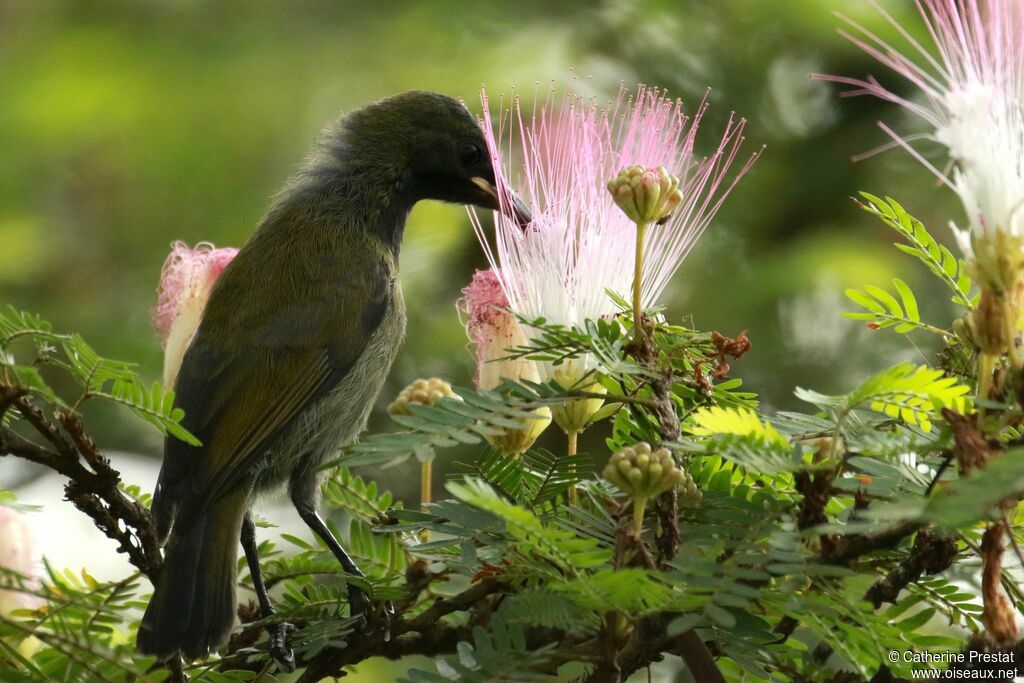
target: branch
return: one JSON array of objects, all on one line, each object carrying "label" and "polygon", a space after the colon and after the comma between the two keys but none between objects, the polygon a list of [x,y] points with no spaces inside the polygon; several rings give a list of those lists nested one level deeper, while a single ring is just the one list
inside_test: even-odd
[{"label": "branch", "polygon": [[59,426],[47,418],[20,387],[0,383],[0,412],[12,406],[49,446],[43,446],[16,433],[10,428],[0,428],[0,456],[12,455],[43,466],[67,478],[65,498],[91,518],[97,527],[118,544],[118,551],[127,555],[131,563],[152,580],[157,577],[162,561],[149,510],[120,491],[121,476],[98,451],[94,441],[86,435],[79,415],[68,410],[55,413]]},{"label": "branch", "polygon": [[[903,539],[921,529],[923,525],[919,522],[907,521],[896,525],[877,534],[844,536],[828,548],[824,548],[817,562],[840,566],[849,566],[862,556],[878,550],[888,550],[900,543]],[[799,621],[790,616],[784,616],[772,631],[781,635],[779,643],[783,642],[799,627]],[[872,599],[866,595],[865,599]]]},{"label": "branch", "polygon": [[916,581],[924,574],[935,574],[943,571],[951,565],[957,554],[956,541],[950,536],[941,534],[925,529],[918,532],[910,555],[884,577],[871,586],[865,595],[865,599],[871,602],[877,610],[885,602],[895,603],[900,592],[910,584]]},{"label": "branch", "polygon": [[[653,333],[653,324],[644,316],[629,350],[641,364],[654,374],[654,379],[650,380],[653,397],[651,409],[659,421],[659,434],[664,442],[673,442],[679,439],[681,432],[680,420],[672,397],[672,387],[673,381],[671,368],[662,369],[658,367],[658,351]],[[659,532],[656,536],[660,561],[666,563],[675,557],[681,541],[678,525],[678,493],[674,488],[658,497],[656,506],[659,522]],[[678,638],[681,655],[690,671],[696,679],[710,683],[724,682],[724,678],[707,646],[692,629]],[[623,669],[626,677],[634,670],[622,666],[623,657],[637,658],[630,653],[624,653],[619,658],[619,667]],[[640,628],[634,642],[640,640]],[[653,639],[645,638],[648,644]],[[667,625],[666,621],[661,633]]]},{"label": "branch", "polygon": [[16,401],[27,393],[24,388],[6,385],[0,385],[0,424],[2,424],[4,417],[9,409]]},{"label": "branch", "polygon": [[326,648],[310,660],[299,664],[307,668],[298,683],[313,683],[327,677],[338,676],[344,667],[374,656],[381,656],[394,659],[413,654],[433,656],[454,652],[457,642],[470,639],[471,629],[466,626],[456,627],[442,622],[442,618],[452,613],[467,611],[491,595],[502,593],[509,588],[500,578],[492,577],[482,580],[455,596],[437,599],[434,604],[415,617],[394,619],[389,624],[369,623],[357,642],[349,643],[343,648]]},{"label": "branch", "polygon": [[895,525],[879,533],[870,535],[855,535],[843,537],[831,552],[822,554],[821,561],[828,564],[847,566],[862,556],[878,550],[887,550],[894,547],[905,538],[921,528],[923,524],[916,521],[906,521]]}]

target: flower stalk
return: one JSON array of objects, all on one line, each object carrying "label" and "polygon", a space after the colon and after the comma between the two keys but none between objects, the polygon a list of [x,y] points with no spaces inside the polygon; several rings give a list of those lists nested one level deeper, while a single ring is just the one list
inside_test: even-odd
[{"label": "flower stalk", "polygon": [[608,182],[607,187],[615,203],[635,225],[635,239],[632,296],[634,320],[634,339],[638,339],[642,333],[643,313],[643,271],[644,239],[649,224],[667,222],[672,213],[684,200],[679,178],[669,173],[665,167],[649,168],[637,164],[622,169],[615,178]]},{"label": "flower stalk", "polygon": [[633,533],[636,538],[640,538],[642,534],[644,515],[647,501],[646,497],[633,498]]},{"label": "flower stalk", "polygon": [[[417,379],[403,389],[387,409],[391,416],[407,416],[413,414],[410,405],[430,406],[435,404],[444,398],[451,398],[457,400],[463,400],[453,390],[450,384],[441,378],[436,377],[427,379]],[[420,459],[421,470],[420,477],[420,489],[421,509],[426,513],[428,505],[432,502],[432,472],[433,456]],[[425,529],[421,534],[421,541],[426,543],[429,538],[429,533]]]},{"label": "flower stalk", "polygon": [[636,227],[635,261],[633,287],[632,289],[633,297],[634,329],[634,340],[641,334],[643,313],[642,304],[642,284],[643,262],[643,244],[644,234],[646,230],[646,224],[637,222]]},{"label": "flower stalk", "polygon": [[[567,433],[567,455],[571,461],[577,454],[577,444],[580,431],[571,431]],[[569,486],[567,496],[569,505],[575,505],[578,501],[578,495],[575,483]],[[575,472],[575,464],[570,461],[570,471]]]}]

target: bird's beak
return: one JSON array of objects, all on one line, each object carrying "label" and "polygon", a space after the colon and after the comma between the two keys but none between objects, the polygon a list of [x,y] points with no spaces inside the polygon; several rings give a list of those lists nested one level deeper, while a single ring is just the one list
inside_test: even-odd
[{"label": "bird's beak", "polygon": [[513,220],[524,230],[532,221],[532,214],[528,206],[516,195],[510,192],[510,200],[503,203],[499,200],[498,190],[491,181],[481,176],[471,178],[471,182],[480,190],[486,199],[484,203],[488,208],[500,211]]}]

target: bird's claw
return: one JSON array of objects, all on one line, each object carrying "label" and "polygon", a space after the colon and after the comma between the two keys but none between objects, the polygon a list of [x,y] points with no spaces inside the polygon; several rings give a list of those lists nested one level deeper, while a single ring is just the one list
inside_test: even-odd
[{"label": "bird's claw", "polygon": [[353,617],[366,615],[367,610],[367,601],[365,592],[361,589],[351,584],[348,587],[348,597],[350,605],[350,612]]},{"label": "bird's claw", "polygon": [[[351,615],[354,617],[358,616],[369,617],[369,612],[370,604],[365,592],[354,585],[350,585],[348,589],[348,595]],[[395,610],[393,602],[389,600],[379,604],[380,614],[387,623],[395,614]]]},{"label": "bird's claw", "polygon": [[295,630],[295,626],[287,622],[281,622],[274,627],[271,631],[270,638],[271,642],[270,653],[273,659],[284,672],[292,672],[296,669],[296,664],[293,650],[287,644],[287,634]]}]

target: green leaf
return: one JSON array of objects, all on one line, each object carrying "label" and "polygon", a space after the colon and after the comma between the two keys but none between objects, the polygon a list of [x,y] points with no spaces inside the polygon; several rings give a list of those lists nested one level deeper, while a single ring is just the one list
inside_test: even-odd
[{"label": "green leaf", "polygon": [[717,406],[699,408],[691,414],[686,427],[689,432],[697,436],[706,436],[726,434],[755,437],[766,443],[783,446],[788,449],[790,442],[769,423],[760,419],[755,412],[747,408],[725,408]]},{"label": "green leaf", "polygon": [[1024,449],[1015,448],[988,462],[984,469],[975,472],[965,478],[949,483],[941,493],[928,499],[919,518],[947,527],[957,528],[966,526],[989,517],[1002,500],[1024,494],[1024,470],[1019,466],[1024,454]]},{"label": "green leaf", "polygon": [[846,296],[870,311],[879,315],[884,314],[885,310],[883,306],[878,303],[874,298],[853,288],[845,289]]},{"label": "green leaf", "polygon": [[906,239],[909,244],[895,244],[899,250],[913,256],[923,263],[933,274],[940,278],[953,293],[952,300],[959,305],[969,310],[974,308],[975,304],[970,293],[971,279],[966,273],[964,261],[955,257],[946,247],[941,245],[931,236],[922,223],[906,212],[900,204],[890,197],[882,199],[866,192],[860,192],[867,203],[858,203],[862,208],[876,216]]},{"label": "green leaf", "polygon": [[944,407],[960,413],[969,413],[973,404],[969,396],[971,388],[958,383],[956,378],[946,376],[942,370],[904,363],[877,374],[865,382],[848,397],[847,408],[853,409],[866,404],[873,410],[921,427],[927,433],[931,428],[931,417]]},{"label": "green leaf", "polygon": [[604,564],[611,560],[611,549],[602,547],[593,539],[580,537],[572,532],[552,527],[542,522],[533,512],[509,502],[482,480],[470,478],[461,483],[449,482],[446,487],[456,498],[495,515],[504,521],[514,541],[514,547],[525,557],[534,556],[546,560],[563,573],[570,576],[578,576],[581,571]]},{"label": "green leaf", "polygon": [[973,406],[969,387],[958,383],[957,378],[946,376],[942,370],[902,363],[872,376],[851,393],[844,396],[826,396],[801,389],[796,391],[798,398],[847,414],[854,410],[865,407],[910,424],[919,426],[925,433],[932,429],[932,417],[946,407],[963,414],[969,413]]},{"label": "green leaf", "polygon": [[900,298],[897,300],[893,295],[881,288],[869,285],[862,291],[854,289],[846,289],[846,296],[869,311],[867,312],[847,312],[842,315],[848,319],[867,320],[870,326],[876,329],[891,327],[898,333],[902,334],[915,330],[923,330],[944,336],[948,336],[946,331],[921,321],[916,298],[909,286],[902,279],[894,278],[893,284]]}]

